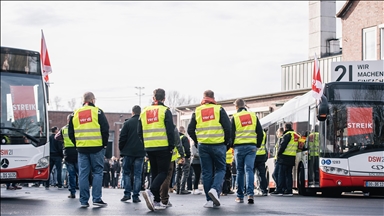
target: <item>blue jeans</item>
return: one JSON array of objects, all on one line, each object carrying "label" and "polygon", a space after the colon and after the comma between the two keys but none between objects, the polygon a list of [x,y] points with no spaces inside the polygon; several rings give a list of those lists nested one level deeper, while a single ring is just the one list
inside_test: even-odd
[{"label": "blue jeans", "polygon": [[[279,164],[280,168],[279,169],[278,179],[277,192],[282,193],[286,192],[285,191],[292,194],[292,189],[293,179],[292,172],[293,166],[289,165],[281,164]],[[284,186],[286,187],[284,192]]]},{"label": "blue jeans", "polygon": [[237,193],[237,197],[241,198],[242,200],[244,197],[244,175],[245,173],[246,181],[247,195],[252,196],[254,196],[254,164],[256,156],[256,149],[257,149],[255,145],[243,145],[239,144],[241,145],[235,145],[234,152],[235,159],[236,163],[237,174],[236,181],[238,186]]},{"label": "blue jeans", "polygon": [[[50,157],[50,174],[53,172],[52,171],[52,170],[55,165],[56,169],[55,174],[57,174],[57,183],[59,187],[62,187],[62,175],[61,177],[62,171],[62,158],[57,156],[54,156]],[[50,181],[53,181],[51,180],[56,178],[54,177],[56,176],[51,175],[49,177],[49,178],[46,182],[46,186],[44,187],[49,187]],[[55,180],[53,183],[54,184],[56,184]]]},{"label": "blue jeans", "polygon": [[78,163],[70,163],[66,162],[66,164],[68,175],[68,179],[67,186],[68,184],[68,189],[72,195],[76,193],[76,174],[77,176],[79,172],[78,169]]},{"label": "blue jeans", "polygon": [[219,197],[222,190],[223,183],[226,170],[226,152],[227,150],[225,145],[205,144],[199,144],[198,149],[200,157],[200,161],[202,169],[202,177],[204,190],[206,197],[207,201],[213,200],[208,195],[209,190],[212,188],[216,190]]},{"label": "blue jeans", "polygon": [[90,196],[89,177],[91,170],[93,175],[92,186],[92,192],[93,202],[101,201],[102,193],[102,184],[103,174],[104,162],[105,148],[96,153],[78,153],[79,178],[80,199],[79,200],[82,205],[88,203]]},{"label": "blue jeans", "polygon": [[[131,197],[132,187],[133,185],[133,198],[138,198],[140,193],[141,185],[142,171],[143,167],[144,157],[136,157],[124,156],[122,165],[123,171],[123,179],[122,177],[124,184],[124,196],[126,196]],[[133,183],[132,185],[131,178],[132,174],[133,176]]]}]

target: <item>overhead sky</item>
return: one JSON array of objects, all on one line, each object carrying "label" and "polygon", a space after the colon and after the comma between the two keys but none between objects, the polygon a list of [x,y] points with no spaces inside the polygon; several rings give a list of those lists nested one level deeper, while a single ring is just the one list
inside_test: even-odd
[{"label": "overhead sky", "polygon": [[[182,96],[196,98],[197,102],[201,100],[203,92],[208,89],[213,90],[217,100],[230,99],[279,92],[281,88],[281,65],[308,60],[308,28],[309,22],[308,11],[309,1],[174,1],[138,2],[134,1],[98,2],[57,1],[41,2],[1,1],[1,46],[23,48],[40,52],[41,29],[43,30],[51,62],[52,72],[49,77],[52,83],[49,89],[51,99],[50,110],[57,110],[53,98],[61,98],[59,110],[69,110],[68,101],[75,98],[79,107],[83,92],[92,91],[96,97],[96,104],[106,112],[130,112],[133,105],[138,104],[140,98],[142,107],[149,105],[153,89],[162,88],[167,92],[176,90]],[[337,38],[341,37],[340,19],[337,19]],[[345,1],[336,1],[336,14]],[[139,91],[136,87],[144,87],[139,98]]]}]

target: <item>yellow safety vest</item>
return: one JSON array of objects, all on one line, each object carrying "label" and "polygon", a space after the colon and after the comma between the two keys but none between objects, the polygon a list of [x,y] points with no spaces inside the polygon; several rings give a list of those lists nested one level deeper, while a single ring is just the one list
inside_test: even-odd
[{"label": "yellow safety vest", "polygon": [[70,138],[69,139],[68,130],[68,125],[64,126],[62,129],[62,133],[64,144],[64,148],[69,148],[74,147],[74,145]]},{"label": "yellow safety vest", "polygon": [[291,156],[296,156],[296,154],[298,147],[298,141],[300,136],[296,133],[293,131],[288,131],[284,136],[287,134],[291,134],[291,138],[285,150],[282,154],[284,155]]},{"label": "yellow safety vest", "polygon": [[241,110],[243,111],[233,114],[234,121],[235,123],[236,131],[234,143],[235,145],[242,144],[247,144],[252,143],[256,144],[256,139],[257,135],[255,131],[256,130],[257,120],[255,113],[244,110]]},{"label": "yellow safety vest", "polygon": [[196,108],[195,113],[196,123],[197,121],[196,128],[196,133],[197,139],[199,143],[210,144],[220,144],[224,143],[224,131],[219,121],[220,119],[220,110],[221,106],[214,104],[204,104]]},{"label": "yellow safety vest", "polygon": [[150,171],[150,161],[148,159],[147,169],[147,173],[151,172]]},{"label": "yellow safety vest", "polygon": [[319,132],[314,132],[309,135],[309,144],[310,156],[319,156]]},{"label": "yellow safety vest", "polygon": [[263,132],[263,140],[261,145],[260,148],[257,149],[256,154],[257,155],[265,155],[266,153],[266,146],[265,148],[266,140],[266,134],[264,130]]},{"label": "yellow safety vest", "polygon": [[275,154],[274,159],[277,160],[278,150],[279,146],[279,142],[281,137],[278,137],[278,139],[275,145]]},{"label": "yellow safety vest", "polygon": [[86,105],[75,111],[72,121],[74,129],[76,144],[77,147],[98,147],[103,146],[101,133],[100,128],[98,121],[98,116],[99,108],[92,106]]},{"label": "yellow safety vest", "polygon": [[143,132],[144,146],[145,148],[164,147],[168,146],[168,142],[164,120],[165,118],[165,113],[168,108],[164,106],[160,105],[153,105],[145,108],[140,115],[140,117],[142,124]]},{"label": "yellow safety vest", "polygon": [[226,153],[226,164],[232,164],[233,160],[233,148],[230,148]]},{"label": "yellow safety vest", "polygon": [[[186,156],[184,147],[182,143],[181,144],[184,152],[184,156],[183,157],[185,157]],[[181,158],[182,157],[179,153],[177,150],[177,158]],[[181,140],[183,139],[181,138],[185,136],[183,135],[181,135],[180,138],[180,142],[183,142]]]}]

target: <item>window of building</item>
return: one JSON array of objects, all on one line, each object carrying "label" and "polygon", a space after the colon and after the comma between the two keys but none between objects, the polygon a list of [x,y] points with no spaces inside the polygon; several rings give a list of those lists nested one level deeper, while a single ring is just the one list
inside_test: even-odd
[{"label": "window of building", "polygon": [[376,25],[375,27],[367,28],[363,29],[363,60],[375,60],[377,59],[376,54],[377,53],[376,46]]}]

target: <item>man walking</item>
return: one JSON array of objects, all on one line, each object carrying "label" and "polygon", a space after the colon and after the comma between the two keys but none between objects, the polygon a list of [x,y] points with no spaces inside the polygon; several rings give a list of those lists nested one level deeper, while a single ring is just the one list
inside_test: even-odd
[{"label": "man walking", "polygon": [[[49,136],[50,150],[50,174],[48,180],[47,180],[45,185],[45,189],[49,190],[50,181],[52,180],[51,175],[53,179],[55,177],[51,174],[54,167],[55,166],[56,167],[57,183],[58,188],[61,189],[62,187],[62,169],[63,149],[63,143],[64,142],[55,140],[55,136],[58,132],[58,128],[55,126],[51,128],[51,133],[53,133]],[[56,184],[54,180],[53,184]]]},{"label": "man walking", "polygon": [[174,126],[172,114],[168,107],[164,106],[165,96],[165,91],[160,88],[154,90],[153,95],[153,101],[152,105],[147,107],[141,112],[138,124],[138,133],[140,138],[143,142],[151,165],[152,181],[149,191],[148,189],[142,193],[143,197],[145,200],[148,208],[152,211],[166,208],[167,207],[160,202],[160,188],[166,178],[171,161],[172,152],[175,144],[174,139]]},{"label": "man walking", "polygon": [[[139,195],[141,187],[141,183],[143,166],[145,154],[144,145],[140,139],[137,132],[137,127],[141,110],[141,106],[135,105],[132,109],[133,116],[129,119],[125,121],[120,133],[119,144],[120,153],[123,158],[123,173],[124,191],[124,195],[121,201],[126,201],[131,199],[131,195],[132,193],[133,202],[136,203],[141,202]],[[131,176],[133,176],[133,182],[131,182]]]},{"label": "man walking", "polygon": [[188,126],[188,133],[198,149],[200,157],[202,169],[202,174],[203,184],[207,202],[203,207],[211,208],[220,206],[220,194],[222,190],[223,181],[226,170],[226,152],[229,148],[230,132],[230,122],[227,113],[221,106],[217,104],[214,98],[214,92],[210,90],[206,90],[203,96],[204,96],[200,106],[196,108],[195,112],[191,115],[191,120]]},{"label": "man walking", "polygon": [[92,181],[92,195],[93,205],[100,206],[105,206],[108,204],[102,201],[102,184],[105,152],[108,144],[109,132],[109,125],[106,117],[103,111],[99,108],[95,106],[95,95],[91,92],[86,92],[83,96],[83,106],[75,111],[69,122],[68,131],[69,137],[73,143],[77,147],[78,153],[79,179],[80,199],[81,207],[85,208],[89,207],[90,189],[89,183],[90,184],[89,178],[91,171],[93,176]]},{"label": "man walking", "polygon": [[70,193],[67,198],[75,198],[77,181],[76,180],[76,179],[78,175],[78,153],[74,145],[69,137],[68,131],[68,127],[71,115],[70,113],[67,117],[67,125],[64,126],[55,136],[55,140],[62,141],[64,142],[64,158],[65,164],[67,168],[68,176],[69,185],[68,189]]},{"label": "man walking", "polygon": [[260,146],[262,142],[263,136],[263,131],[259,121],[257,117],[254,112],[247,111],[245,101],[242,99],[237,99],[234,103],[237,113],[233,114],[232,123],[232,129],[231,133],[233,138],[232,144],[234,148],[235,159],[236,163],[237,177],[236,181],[238,186],[236,202],[240,203],[244,203],[244,173],[246,176],[246,186],[248,198],[248,204],[254,204],[254,164],[256,156],[256,151]]},{"label": "man walking", "polygon": [[263,132],[263,140],[261,145],[260,148],[257,149],[256,156],[254,164],[254,173],[257,174],[260,181],[260,185],[259,186],[262,196],[266,196],[268,195],[267,186],[266,172],[265,163],[266,162],[268,158],[265,144],[266,144],[266,129],[264,129]]},{"label": "man walking", "polygon": [[179,128],[179,134],[180,138],[184,151],[184,157],[179,154],[181,158],[178,160],[176,172],[176,188],[177,194],[188,194],[192,193],[190,191],[186,190],[186,184],[189,176],[190,170],[190,156],[191,158],[190,144],[189,140],[187,136],[185,136],[185,128],[181,125]]}]

